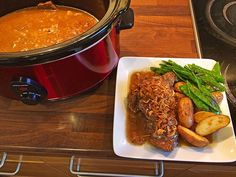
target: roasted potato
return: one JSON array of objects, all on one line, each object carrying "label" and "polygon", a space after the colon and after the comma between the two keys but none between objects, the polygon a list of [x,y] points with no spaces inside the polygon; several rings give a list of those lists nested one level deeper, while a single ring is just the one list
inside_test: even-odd
[{"label": "roasted potato", "polygon": [[203,111],[199,111],[195,113],[193,117],[194,117],[194,121],[197,123],[198,123],[204,119],[208,117],[216,115],[217,114],[215,114],[211,112]]},{"label": "roasted potato", "polygon": [[197,134],[202,135],[200,136],[205,136],[211,134],[224,127],[228,125],[230,121],[229,117],[225,115],[215,115],[204,119],[198,123],[195,130]]},{"label": "roasted potato", "polygon": [[180,91],[180,86],[187,84],[186,83],[182,81],[175,83],[174,88],[175,91],[182,93],[181,89]]},{"label": "roasted potato", "polygon": [[181,98],[186,97],[184,94],[177,92],[175,92],[175,96],[177,99],[178,102]]},{"label": "roasted potato", "polygon": [[178,125],[178,132],[184,140],[185,140],[189,143],[197,147],[203,147],[208,145],[209,144],[209,140],[208,139],[197,134],[193,131],[180,125]]},{"label": "roasted potato", "polygon": [[210,94],[212,95],[214,99],[218,104],[222,102],[221,101],[223,100],[223,94],[221,92],[217,91],[213,92]]},{"label": "roasted potato", "polygon": [[189,128],[193,125],[194,121],[193,116],[194,109],[193,108],[193,104],[190,98],[186,97],[182,98],[181,98],[178,103],[178,115],[179,123],[184,126],[184,127]]}]

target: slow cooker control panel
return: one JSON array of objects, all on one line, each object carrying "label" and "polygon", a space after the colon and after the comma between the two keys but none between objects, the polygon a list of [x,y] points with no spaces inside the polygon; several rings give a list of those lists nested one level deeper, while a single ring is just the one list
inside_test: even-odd
[{"label": "slow cooker control panel", "polygon": [[37,104],[43,101],[47,96],[47,92],[45,88],[35,81],[33,79],[25,77],[20,77],[15,79],[11,82],[11,86],[16,95],[17,95],[22,102],[26,104],[33,105]]}]

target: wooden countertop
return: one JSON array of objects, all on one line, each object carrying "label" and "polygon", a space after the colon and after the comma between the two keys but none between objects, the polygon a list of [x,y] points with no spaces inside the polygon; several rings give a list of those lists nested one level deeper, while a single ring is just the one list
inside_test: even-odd
[{"label": "wooden countertop", "polygon": [[168,57],[195,57],[199,56],[197,54],[194,35],[193,31],[193,27],[190,10],[189,4],[188,0],[174,0],[170,1],[160,0],[131,0],[131,8],[133,8],[135,15],[135,21],[134,26],[131,30],[123,31],[121,34],[121,56],[145,56]]},{"label": "wooden countertop", "polygon": [[[69,100],[34,106],[27,106],[18,101],[14,101],[1,97],[0,100],[0,121],[1,125],[0,132],[0,149],[7,152],[11,151],[25,153],[42,153],[51,154],[60,153],[65,155],[72,154],[77,154],[83,156],[93,157],[100,156],[115,157],[112,146],[113,116],[116,70],[102,84],[92,91]],[[121,50],[121,56],[142,56],[175,57],[185,57],[190,58],[198,56],[196,50],[194,35],[188,0],[174,0],[170,1],[162,0],[132,0],[131,7],[134,11],[135,15],[135,24],[132,29],[122,31],[120,36]]]}]

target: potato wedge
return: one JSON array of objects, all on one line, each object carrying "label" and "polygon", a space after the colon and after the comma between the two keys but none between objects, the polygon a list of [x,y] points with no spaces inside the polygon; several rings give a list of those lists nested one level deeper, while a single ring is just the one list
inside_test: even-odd
[{"label": "potato wedge", "polygon": [[197,134],[193,131],[180,125],[178,125],[178,131],[182,138],[192,145],[198,147],[203,147],[208,145],[209,144],[209,140],[208,139]]},{"label": "potato wedge", "polygon": [[194,121],[197,123],[198,123],[208,117],[216,115],[217,114],[215,114],[211,112],[203,111],[199,111],[195,113],[193,117],[194,117]]},{"label": "potato wedge", "polygon": [[224,115],[213,115],[215,116],[211,116],[207,118],[206,118],[198,123],[195,130],[197,134],[202,135],[200,136],[205,136],[211,134],[224,127],[228,125],[230,121],[230,118],[228,116]]},{"label": "potato wedge", "polygon": [[175,92],[175,96],[178,102],[181,98],[186,97],[184,94],[177,92]]},{"label": "potato wedge", "polygon": [[218,104],[222,102],[221,101],[223,100],[223,94],[221,92],[217,91],[213,92],[210,94],[212,95],[214,99]]},{"label": "potato wedge", "polygon": [[189,128],[193,125],[194,121],[193,116],[194,109],[193,108],[193,104],[190,98],[186,97],[182,98],[181,98],[178,103],[178,113],[179,123],[184,126],[184,127]]},{"label": "potato wedge", "polygon": [[183,92],[180,90],[180,86],[187,84],[186,83],[182,81],[175,83],[174,88],[175,91],[181,93]]}]

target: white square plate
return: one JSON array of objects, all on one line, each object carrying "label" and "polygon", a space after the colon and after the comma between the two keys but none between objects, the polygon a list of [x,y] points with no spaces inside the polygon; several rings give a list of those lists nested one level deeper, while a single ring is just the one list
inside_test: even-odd
[{"label": "white square plate", "polygon": [[[129,79],[131,74],[136,71],[149,70],[149,66],[159,66],[162,60],[168,60],[172,58],[157,58],[135,57],[125,57],[120,59],[118,66],[117,73],[116,87],[115,100],[114,121],[113,134],[113,148],[116,155],[123,157],[143,159],[159,160],[178,161],[210,162],[232,162],[236,160],[236,143],[233,128],[232,122],[226,127],[220,130],[213,135],[211,144],[204,148],[195,148],[195,147],[179,145],[171,152],[165,152],[152,146],[147,144],[140,146],[134,145],[130,143],[127,139],[126,134],[126,111],[127,107],[126,102],[129,85]],[[171,59],[182,66],[194,63],[198,65],[207,69],[212,69],[216,61],[209,59],[176,59]],[[230,116],[228,105],[225,92],[224,94],[223,92],[224,98],[220,106],[223,114]]]}]

